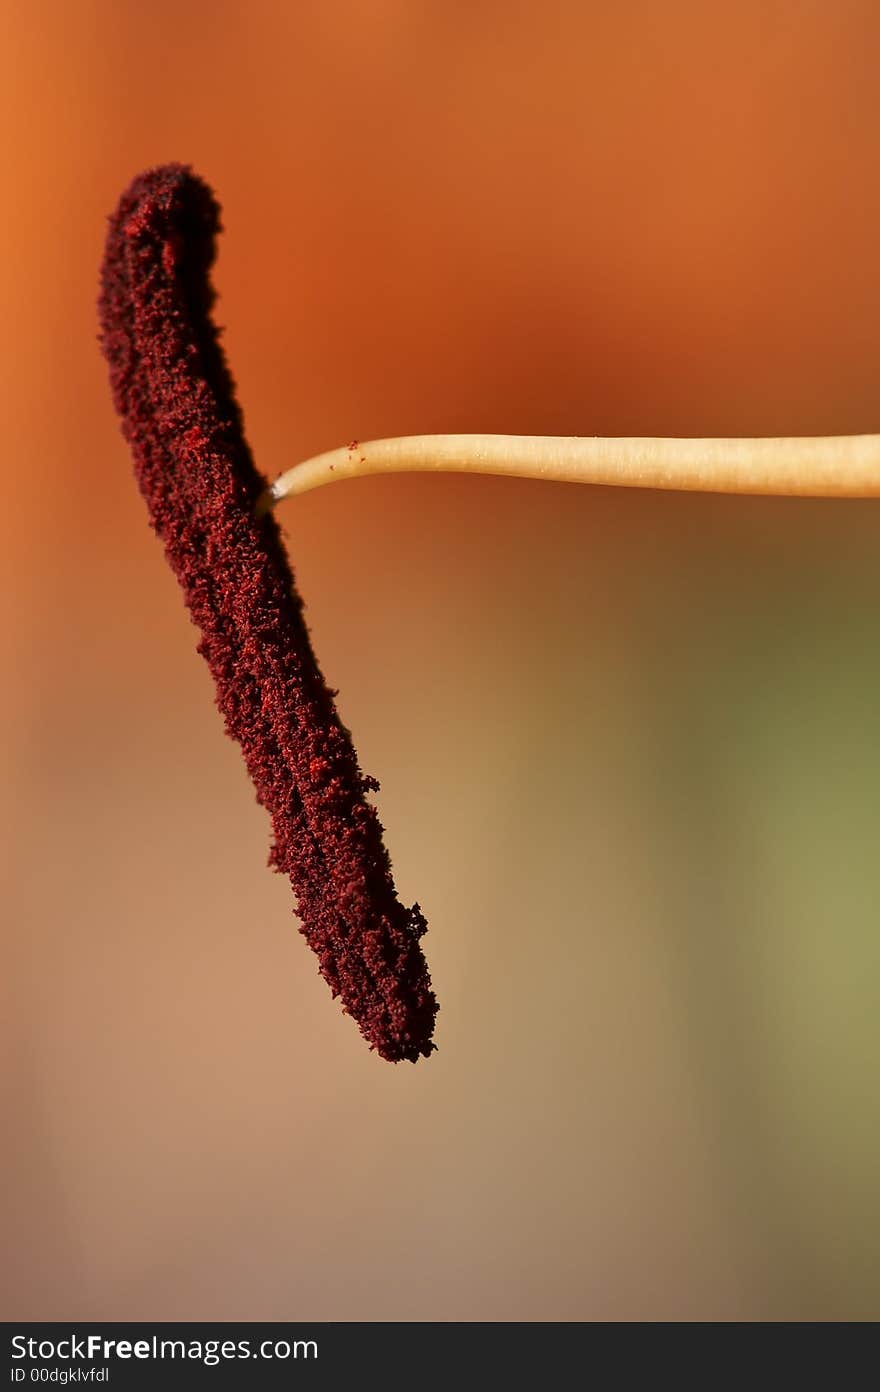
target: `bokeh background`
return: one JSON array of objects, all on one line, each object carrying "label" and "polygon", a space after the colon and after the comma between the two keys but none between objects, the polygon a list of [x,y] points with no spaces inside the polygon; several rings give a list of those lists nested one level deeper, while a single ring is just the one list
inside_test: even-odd
[{"label": "bokeh background", "polygon": [[318,652],[379,796],[401,894],[428,912],[427,950],[442,1007],[434,1059],[394,1068],[373,1057],[331,999],[292,917],[289,886],[265,868],[270,833],[233,744],[224,738],[195,638],[136,489],[96,343],[96,281],[107,213],[137,170],[171,158],[193,162],[224,205],[219,314],[257,460],[268,475],[345,440],[424,431],[632,434],[782,434],[880,431],[880,102],[877,91],[880,9],[869,0],[451,3],[447,0],[5,2],[0,46],[3,675],[4,1156],[5,1318],[838,1319],[880,1315],[880,856],[880,504],[863,502],[721,498],[443,477],[360,480],[289,503],[283,520]]}]

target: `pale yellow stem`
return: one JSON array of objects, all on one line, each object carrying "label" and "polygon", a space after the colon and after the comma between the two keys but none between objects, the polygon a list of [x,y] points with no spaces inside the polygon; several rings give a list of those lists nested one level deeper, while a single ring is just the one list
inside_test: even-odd
[{"label": "pale yellow stem", "polygon": [[335,481],[376,474],[403,472],[467,472],[556,481],[666,489],[755,494],[854,497],[880,496],[880,435],[817,437],[711,439],[677,438],[534,437],[509,435],[425,435],[357,443],[316,456],[280,475],[260,500],[259,511],[264,513],[280,500]]}]

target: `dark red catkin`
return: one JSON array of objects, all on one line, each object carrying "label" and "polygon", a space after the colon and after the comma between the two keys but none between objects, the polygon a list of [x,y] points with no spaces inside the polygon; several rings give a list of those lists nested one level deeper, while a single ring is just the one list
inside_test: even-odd
[{"label": "dark red catkin", "polygon": [[210,313],[214,298],[209,276],[220,213],[210,189],[185,166],[169,165],[141,174],[124,195],[110,223],[102,274],[102,346],[110,367],[113,394],[151,519],[201,634],[199,649],[211,669],[227,731],[241,746],[260,801],[271,814],[275,842],[269,862],[290,877],[305,937],[318,957],[321,973],[374,1050],[389,1061],[429,1056],[437,1006],[419,941],[427,926],[417,905],[408,910],[397,900],[380,822],[366,795],[379,785],[361,773],[353,746],[317,664],[279,531],[271,514],[255,519],[255,504],[267,481],[257,472],[244,436],[242,417]]}]

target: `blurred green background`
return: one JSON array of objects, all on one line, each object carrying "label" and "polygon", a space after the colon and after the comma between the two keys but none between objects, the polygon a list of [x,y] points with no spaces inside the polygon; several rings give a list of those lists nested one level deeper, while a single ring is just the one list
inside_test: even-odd
[{"label": "blurred green background", "polygon": [[880,1314],[880,1022],[880,660],[880,509],[876,503],[683,496],[453,477],[364,479],[287,504],[282,516],[320,659],[378,795],[401,895],[421,902],[431,925],[425,944],[441,1003],[437,1056],[415,1068],[382,1064],[334,1006],[292,918],[289,887],[265,869],[269,827],[219,719],[176,586],[144,518],[96,345],[96,281],[106,215],[135,171],[172,157],[193,162],[224,203],[218,311],[258,462],[268,475],[345,440],[424,431],[697,435],[854,432],[879,429],[880,275],[877,269],[880,11],[871,3],[421,3],[410,0],[157,4],[35,2],[4,5],[0,93],[4,150],[0,343],[5,388],[2,535],[5,1002],[3,1192],[11,1241],[1,1300],[5,1318],[428,1319],[847,1319]]}]

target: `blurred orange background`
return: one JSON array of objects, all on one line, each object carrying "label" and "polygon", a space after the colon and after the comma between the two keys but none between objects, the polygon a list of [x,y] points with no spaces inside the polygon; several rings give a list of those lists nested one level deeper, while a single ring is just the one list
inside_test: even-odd
[{"label": "blurred orange background", "polygon": [[257,460],[267,475],[346,440],[427,431],[689,435],[860,432],[880,429],[878,7],[867,0],[504,4],[403,0],[220,3],[20,2],[3,5],[0,87],[4,149],[0,342],[4,404],[2,779],[7,1257],[1,1310],[6,1319],[839,1319],[880,1315],[880,931],[880,510],[876,503],[683,496],[456,477],[363,479],[288,503],[282,518],[321,661],[378,795],[402,898],[420,900],[431,924],[425,945],[440,1000],[437,1055],[414,1068],[381,1063],[334,1004],[292,919],[289,886],[265,868],[270,833],[234,745],[224,737],[193,631],[138,496],[96,343],[96,294],[105,218],[136,171],[173,158],[194,164],[224,204],[217,309]]}]

